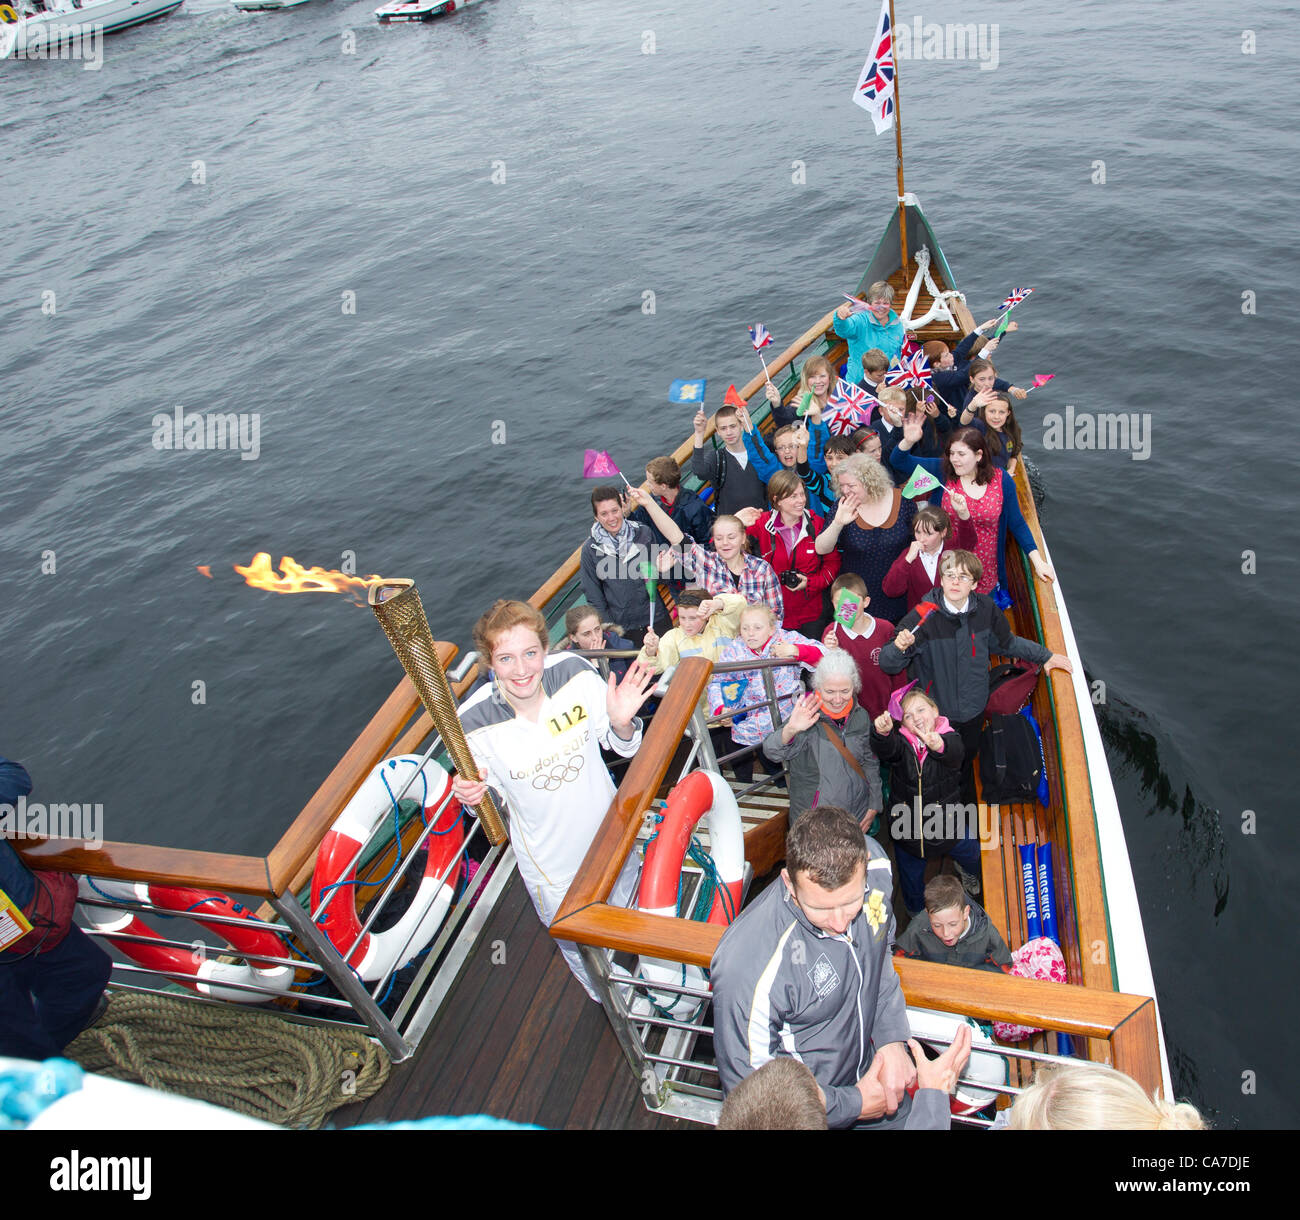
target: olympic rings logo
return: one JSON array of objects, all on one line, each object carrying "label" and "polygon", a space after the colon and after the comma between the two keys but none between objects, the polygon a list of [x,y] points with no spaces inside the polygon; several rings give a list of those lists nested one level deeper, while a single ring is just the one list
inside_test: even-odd
[{"label": "olympic rings logo", "polygon": [[566,783],[577,779],[586,761],[582,755],[576,755],[564,763],[556,764],[549,773],[536,775],[531,782],[535,789],[550,792],[556,792]]}]

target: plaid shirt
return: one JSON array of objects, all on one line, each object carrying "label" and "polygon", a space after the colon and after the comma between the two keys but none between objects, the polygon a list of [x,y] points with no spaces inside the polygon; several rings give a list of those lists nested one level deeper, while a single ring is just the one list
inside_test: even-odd
[{"label": "plaid shirt", "polygon": [[751,554],[744,554],[745,569],[739,578],[735,577],[722,559],[714,552],[707,550],[694,541],[682,548],[688,575],[712,595],[724,593],[739,593],[749,604],[766,604],[774,611],[779,626],[785,616],[781,588],[774,569],[764,560]]}]

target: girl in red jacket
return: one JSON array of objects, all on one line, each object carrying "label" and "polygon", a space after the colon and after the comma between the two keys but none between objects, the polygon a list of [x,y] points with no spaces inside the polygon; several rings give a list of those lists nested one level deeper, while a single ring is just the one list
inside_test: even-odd
[{"label": "girl in red jacket", "polygon": [[825,526],[824,519],[808,510],[806,492],[800,476],[790,469],[776,472],[766,486],[771,509],[757,517],[747,528],[747,534],[756,540],[761,556],[776,572],[783,587],[784,615],[781,625],[816,640],[831,619],[824,609],[824,594],[840,571],[840,555],[833,551],[825,556],[817,554],[814,545],[817,536]]}]

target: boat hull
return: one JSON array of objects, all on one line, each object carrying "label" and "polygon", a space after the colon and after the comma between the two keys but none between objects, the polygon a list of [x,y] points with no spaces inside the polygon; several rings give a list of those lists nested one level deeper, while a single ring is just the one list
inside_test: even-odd
[{"label": "boat hull", "polygon": [[47,12],[31,15],[15,25],[0,26],[0,58],[87,58],[71,52],[59,54],[64,48],[75,47],[78,51],[86,40],[121,31],[168,15],[180,7],[184,0],[101,0],[64,11]]}]

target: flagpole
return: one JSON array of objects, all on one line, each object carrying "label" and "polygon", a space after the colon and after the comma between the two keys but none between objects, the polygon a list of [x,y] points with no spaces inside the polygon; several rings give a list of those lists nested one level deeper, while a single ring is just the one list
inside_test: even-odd
[{"label": "flagpole", "polygon": [[897,164],[897,183],[899,200],[900,242],[901,263],[904,276],[904,292],[908,286],[908,266],[909,258],[906,229],[906,212],[903,198],[905,194],[901,126],[900,64],[898,55],[897,32],[893,0],[889,0],[890,30],[894,63],[894,99]]}]

